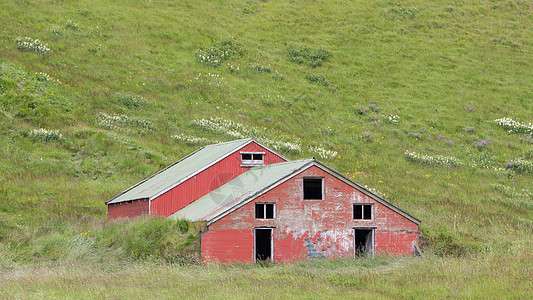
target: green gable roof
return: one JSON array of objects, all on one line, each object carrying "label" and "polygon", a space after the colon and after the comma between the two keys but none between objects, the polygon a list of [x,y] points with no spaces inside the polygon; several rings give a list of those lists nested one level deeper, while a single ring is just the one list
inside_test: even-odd
[{"label": "green gable roof", "polygon": [[258,196],[277,184],[281,183],[284,178],[288,178],[294,174],[313,164],[314,159],[303,159],[294,161],[279,163],[258,167],[254,167],[224,185],[195,201],[184,208],[173,214],[168,218],[177,219],[187,219],[193,221],[211,221],[220,216],[224,215],[232,209],[241,205]]},{"label": "green gable roof", "polygon": [[106,204],[110,204],[139,199],[152,199],[165,192],[224,158],[253,141],[251,138],[204,146],[198,150],[159,172],[118,195],[107,201]]}]

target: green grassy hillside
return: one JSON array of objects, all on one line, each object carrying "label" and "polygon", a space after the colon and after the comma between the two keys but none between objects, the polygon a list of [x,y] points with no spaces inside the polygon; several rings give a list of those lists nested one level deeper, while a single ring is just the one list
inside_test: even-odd
[{"label": "green grassy hillside", "polygon": [[[35,264],[44,264],[44,275],[65,263],[90,267],[114,277],[136,272],[140,262],[143,276],[162,277],[173,269],[156,269],[169,263],[167,249],[181,249],[197,237],[178,234],[171,247],[160,246],[155,260],[134,254],[136,246],[106,242],[105,236],[130,240],[113,229],[124,225],[106,221],[105,200],[205,144],[252,136],[291,159],[313,156],[362,185],[366,185],[422,221],[424,260],[384,259],[385,271],[355,264],[327,266],[339,282],[322,277],[316,280],[329,288],[342,286],[340,293],[367,289],[341,281],[354,277],[353,268],[363,268],[358,280],[374,280],[370,290],[378,297],[417,295],[417,279],[397,279],[414,264],[436,287],[464,271],[456,263],[469,270],[479,270],[479,279],[465,278],[467,284],[448,286],[450,296],[476,296],[491,287],[506,295],[510,286],[478,284],[485,278],[489,284],[497,275],[516,286],[516,296],[531,290],[531,282],[519,274],[531,274],[533,227],[533,34],[533,7],[529,1],[166,1],[113,1],[8,0],[0,2],[0,274],[5,276],[3,291],[21,291],[36,278],[14,274]],[[179,225],[143,218],[137,227],[157,232],[154,242]],[[81,251],[70,242],[85,234],[95,242]],[[257,277],[283,273],[299,274],[301,269],[279,266]],[[240,266],[223,270],[232,273],[222,281],[249,276]],[[190,274],[219,270],[199,267]],[[76,268],[63,270],[61,276],[77,272]],[[53,277],[50,289],[62,289],[53,283],[60,277]],[[499,276],[491,266],[505,269]],[[439,289],[431,289],[430,295],[439,296]],[[310,275],[321,272],[311,265]],[[381,291],[400,286],[388,294]],[[132,265],[120,272],[123,263]],[[37,288],[30,293],[48,292]],[[221,288],[232,288],[226,281]],[[295,274],[289,280],[300,281]],[[89,292],[78,286],[77,292]]]}]

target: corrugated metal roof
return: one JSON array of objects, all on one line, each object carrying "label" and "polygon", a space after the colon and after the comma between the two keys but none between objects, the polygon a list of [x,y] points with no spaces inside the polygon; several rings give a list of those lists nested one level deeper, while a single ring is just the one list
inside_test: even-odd
[{"label": "corrugated metal roof", "polygon": [[173,219],[187,219],[193,221],[211,221],[219,216],[225,214],[233,208],[243,204],[261,194],[270,188],[282,182],[283,178],[287,178],[313,163],[314,159],[299,160],[274,164],[252,168],[224,185],[195,201],[169,217]]},{"label": "corrugated metal roof", "polygon": [[109,200],[105,204],[109,204],[139,199],[151,199],[159,195],[163,192],[169,189],[190,177],[200,172],[251,142],[253,138],[248,138],[239,140],[205,146],[196,151],[177,162],[134,186]]}]

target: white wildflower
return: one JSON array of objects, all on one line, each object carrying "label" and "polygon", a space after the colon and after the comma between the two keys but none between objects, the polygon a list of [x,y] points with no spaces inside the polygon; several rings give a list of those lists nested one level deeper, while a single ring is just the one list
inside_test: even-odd
[{"label": "white wildflower", "polygon": [[406,150],[405,154],[406,158],[414,162],[431,165],[455,166],[459,166],[463,164],[455,158],[454,157],[438,156],[430,156],[418,154],[414,152],[407,150]]},{"label": "white wildflower", "polygon": [[527,124],[516,121],[510,118],[501,118],[494,120],[494,121],[497,125],[508,131],[510,133],[523,133],[527,134],[529,133],[533,133],[533,124],[531,123]]},{"label": "white wildflower", "polygon": [[326,159],[330,159],[334,158],[339,154],[335,151],[329,150],[324,149],[320,147],[314,147],[312,146],[308,149],[312,152],[319,155],[322,158]]}]

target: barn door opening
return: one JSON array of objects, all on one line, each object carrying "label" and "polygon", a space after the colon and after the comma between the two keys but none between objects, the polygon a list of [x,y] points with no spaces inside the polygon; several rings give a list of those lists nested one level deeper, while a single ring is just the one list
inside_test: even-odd
[{"label": "barn door opening", "polygon": [[272,260],[272,229],[268,228],[255,228],[255,261],[258,262],[263,261]]},{"label": "barn door opening", "polygon": [[369,256],[373,255],[374,249],[374,229],[354,229],[354,237],[355,257],[364,255]]}]

